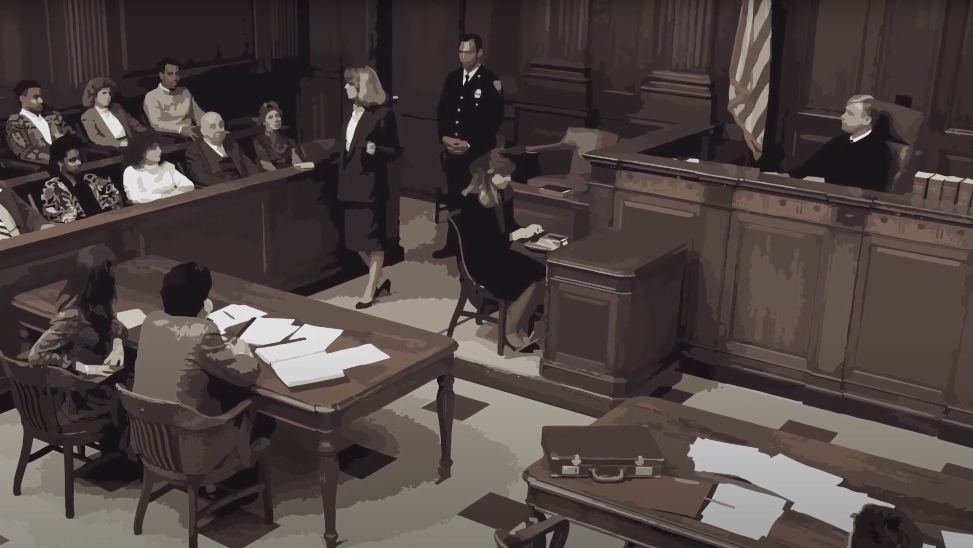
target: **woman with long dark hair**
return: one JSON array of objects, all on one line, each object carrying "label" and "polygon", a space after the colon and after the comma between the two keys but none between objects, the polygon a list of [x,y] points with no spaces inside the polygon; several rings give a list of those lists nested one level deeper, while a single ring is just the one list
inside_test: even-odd
[{"label": "woman with long dark hair", "polygon": [[[117,319],[114,309],[116,294],[114,271],[116,260],[112,251],[102,244],[82,249],[78,256],[76,270],[70,278],[59,300],[59,311],[48,328],[30,350],[29,361],[32,365],[59,367],[82,373],[105,372],[117,369],[124,364],[124,342],[128,335],[126,327]],[[105,382],[85,395],[84,406],[92,409],[108,404],[111,400],[114,383]],[[114,377],[119,383],[125,380]]]}]

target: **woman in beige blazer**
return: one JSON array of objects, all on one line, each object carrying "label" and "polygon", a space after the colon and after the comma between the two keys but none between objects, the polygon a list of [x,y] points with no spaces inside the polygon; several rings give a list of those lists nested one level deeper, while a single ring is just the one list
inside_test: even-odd
[{"label": "woman in beige blazer", "polygon": [[105,77],[97,77],[90,80],[86,86],[82,99],[82,103],[87,109],[82,116],[82,124],[87,136],[93,144],[113,148],[119,148],[127,146],[133,135],[147,130],[138,120],[131,116],[119,104],[112,104],[112,95],[115,88],[115,82]]}]

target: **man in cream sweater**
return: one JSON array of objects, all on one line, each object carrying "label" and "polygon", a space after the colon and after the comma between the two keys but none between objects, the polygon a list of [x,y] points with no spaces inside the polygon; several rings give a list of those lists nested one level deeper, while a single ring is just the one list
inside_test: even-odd
[{"label": "man in cream sweater", "polygon": [[157,64],[160,80],[160,85],[146,94],[144,101],[144,111],[150,125],[154,130],[166,134],[178,134],[184,137],[194,139],[199,138],[198,125],[204,112],[196,102],[189,90],[178,86],[180,79],[178,62],[172,59],[166,58]]}]

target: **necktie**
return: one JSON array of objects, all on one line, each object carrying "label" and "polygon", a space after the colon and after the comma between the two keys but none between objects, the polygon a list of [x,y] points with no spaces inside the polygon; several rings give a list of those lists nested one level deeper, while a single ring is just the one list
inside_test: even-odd
[{"label": "necktie", "polygon": [[463,84],[464,86],[468,83],[470,78],[469,74],[464,74]]},{"label": "necktie", "polygon": [[3,220],[4,219],[0,219],[0,240],[4,240],[12,237],[10,230],[6,226]]}]

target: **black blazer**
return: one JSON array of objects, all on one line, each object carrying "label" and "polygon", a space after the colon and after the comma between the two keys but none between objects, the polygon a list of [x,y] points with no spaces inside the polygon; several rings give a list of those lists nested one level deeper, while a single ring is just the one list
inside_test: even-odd
[{"label": "black blazer", "polygon": [[[189,145],[186,151],[187,176],[196,184],[200,186],[209,186],[229,181],[225,174],[220,171],[220,156],[202,139],[198,139]],[[260,172],[249,159],[243,153],[239,145],[227,138],[223,143],[224,149],[234,164],[241,179]]]},{"label": "black blazer", "polygon": [[[345,151],[345,138],[338,139],[334,145],[338,150],[334,151],[332,156],[338,165],[337,198],[341,202],[370,203],[377,200],[387,200],[390,196],[388,173],[388,163],[400,158],[403,150],[399,142],[395,113],[388,106],[367,107],[358,123],[349,151]],[[376,144],[376,151],[374,155],[367,154],[366,149],[368,141]]]}]

